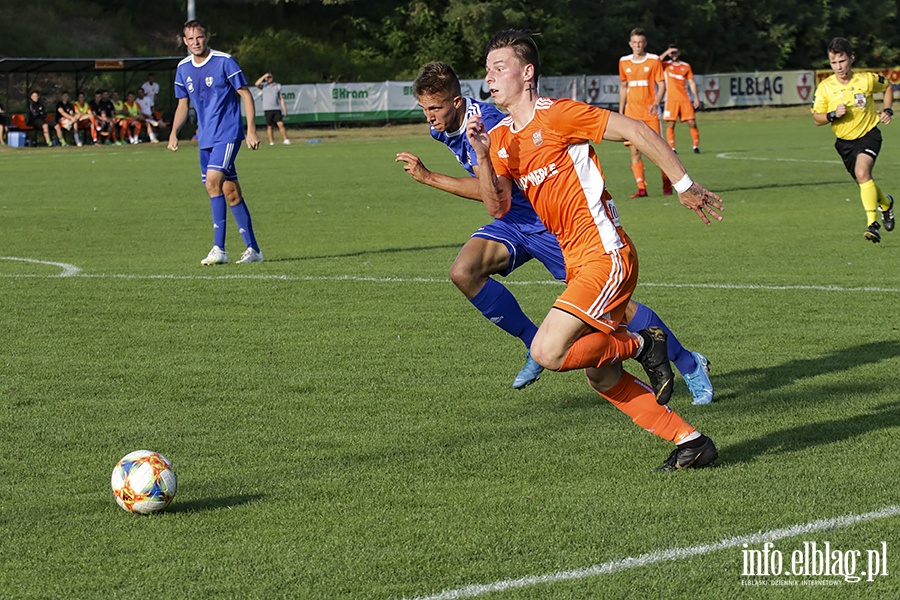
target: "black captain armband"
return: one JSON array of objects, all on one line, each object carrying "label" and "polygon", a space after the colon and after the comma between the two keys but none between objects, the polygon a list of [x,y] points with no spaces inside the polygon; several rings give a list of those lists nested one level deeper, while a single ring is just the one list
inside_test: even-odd
[{"label": "black captain armband", "polygon": [[891,109],[893,108],[885,108],[884,107],[883,112],[888,114],[889,116],[893,117],[894,111]]},{"label": "black captain armband", "polygon": [[835,111],[831,111],[826,114],[827,121],[830,123],[833,122],[838,118]]}]

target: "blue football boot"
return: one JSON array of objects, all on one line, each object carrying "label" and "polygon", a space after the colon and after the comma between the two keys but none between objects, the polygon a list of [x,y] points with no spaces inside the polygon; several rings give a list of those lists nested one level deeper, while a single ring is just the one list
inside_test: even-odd
[{"label": "blue football boot", "polygon": [[522,389],[528,385],[533,383],[539,379],[544,368],[535,361],[533,360],[529,351],[526,355],[527,360],[525,365],[515,378],[512,387],[515,389]]},{"label": "blue football boot", "polygon": [[689,390],[693,397],[692,405],[703,405],[710,404],[713,400],[713,390],[711,382],[708,376],[709,368],[709,362],[706,357],[697,352],[691,352],[697,363],[697,369],[691,374],[683,374],[684,378]]}]

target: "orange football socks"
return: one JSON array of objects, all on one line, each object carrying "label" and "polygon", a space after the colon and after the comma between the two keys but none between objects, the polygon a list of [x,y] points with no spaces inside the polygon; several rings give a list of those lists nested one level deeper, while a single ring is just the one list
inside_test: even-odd
[{"label": "orange football socks", "polygon": [[624,372],[622,377],[616,385],[600,394],[607,400],[623,412],[632,418],[633,422],[651,433],[661,438],[678,444],[687,441],[697,430],[685,421],[667,405],[659,405],[656,401],[656,396],[651,386],[642,382],[627,372]]},{"label": "orange football socks", "polygon": [[641,162],[633,163],[631,166],[635,180],[639,189],[646,189],[646,183],[644,179],[645,174],[644,169],[644,165],[642,161]]}]

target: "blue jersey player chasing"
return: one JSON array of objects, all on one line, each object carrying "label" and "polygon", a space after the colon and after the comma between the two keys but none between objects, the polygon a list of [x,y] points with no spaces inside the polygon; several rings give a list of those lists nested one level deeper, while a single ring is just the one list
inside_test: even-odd
[{"label": "blue jersey player chasing", "polygon": [[[546,229],[526,198],[514,187],[511,208],[506,215],[478,229],[464,245],[450,269],[450,278],[457,287],[486,318],[517,338],[529,349],[538,327],[526,316],[510,291],[491,275],[505,276],[532,258],[539,260],[557,280],[566,280],[564,260],[556,237]],[[429,123],[432,137],[448,146],[470,177],[455,177],[430,171],[415,154],[399,152],[395,161],[405,162],[404,169],[417,181],[464,198],[480,201],[477,180],[477,159],[464,132],[469,115],[478,113],[488,130],[505,117],[495,106],[462,96],[460,82],[450,66],[441,62],[432,62],[423,66],[413,84],[413,92]],[[662,328],[668,333],[667,348],[670,359],[682,374],[697,406],[713,401],[713,391],[708,375],[708,360],[700,354],[686,350],[654,311],[632,300],[627,309],[628,330],[634,332],[653,326]],[[532,359],[529,351],[526,355],[526,364],[513,382],[514,389],[521,389],[539,379],[543,368]]]},{"label": "blue jersey player chasing", "polygon": [[[263,262],[263,257],[256,240],[248,207],[244,200],[235,166],[235,160],[243,139],[251,150],[257,150],[259,143],[254,121],[255,107],[246,77],[232,56],[212,49],[208,46],[208,29],[198,20],[190,20],[183,25],[183,40],[191,54],[177,65],[175,80],[175,94],[178,101],[168,145],[169,150],[178,151],[178,132],[187,120],[189,103],[194,107],[198,122],[198,139],[202,180],[210,197],[214,235],[214,245],[208,256],[201,261],[202,265],[226,264],[229,260],[225,251],[227,205],[230,208],[246,247],[238,263]],[[241,101],[248,117],[245,137],[241,114]]]}]

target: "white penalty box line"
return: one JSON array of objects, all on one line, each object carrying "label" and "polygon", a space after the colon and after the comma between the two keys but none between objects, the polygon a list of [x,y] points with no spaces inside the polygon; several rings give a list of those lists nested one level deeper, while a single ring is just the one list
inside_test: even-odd
[{"label": "white penalty box line", "polygon": [[[62,271],[53,275],[31,273],[9,274],[0,274],[0,278],[4,277],[21,278],[79,278],[145,280],[204,280],[209,281],[224,280],[319,281],[387,283],[423,283],[446,284],[449,280],[445,278],[401,277],[374,277],[347,275],[328,276],[231,274],[201,275],[149,274],[145,275],[127,274],[84,273],[79,267],[70,264],[29,258],[0,256],[0,261],[15,261],[57,267]],[[871,286],[857,287],[850,287],[827,285],[721,284],[699,283],[666,283],[640,282],[638,287],[685,288],[731,290],[788,291],[865,292],[900,293],[900,288],[891,288]],[[544,280],[522,281],[506,280],[503,284],[515,286],[546,285],[561,286],[565,283],[555,280]],[[224,269],[220,266],[204,269]]]},{"label": "white penalty box line", "polygon": [[566,581],[580,580],[619,572],[630,569],[642,567],[665,561],[681,560],[722,550],[754,544],[762,544],[796,536],[847,527],[855,524],[889,518],[900,515],[900,506],[894,505],[863,514],[850,514],[838,517],[817,520],[804,524],[737,537],[726,538],[714,543],[685,547],[679,547],[656,551],[635,557],[629,557],[583,568],[549,574],[522,577],[517,579],[506,579],[486,584],[474,584],[455,589],[445,590],[437,594],[403,599],[407,600],[456,600],[480,596],[490,593]]}]

